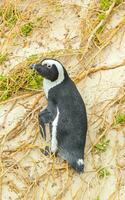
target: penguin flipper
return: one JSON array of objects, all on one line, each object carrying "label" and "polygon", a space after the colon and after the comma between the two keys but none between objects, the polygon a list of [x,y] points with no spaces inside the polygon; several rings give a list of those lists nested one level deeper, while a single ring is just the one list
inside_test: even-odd
[{"label": "penguin flipper", "polygon": [[46,109],[40,112],[38,117],[40,129],[40,132],[43,138],[46,139],[46,131],[45,124],[52,122],[51,121],[51,114],[48,110],[47,107]]}]

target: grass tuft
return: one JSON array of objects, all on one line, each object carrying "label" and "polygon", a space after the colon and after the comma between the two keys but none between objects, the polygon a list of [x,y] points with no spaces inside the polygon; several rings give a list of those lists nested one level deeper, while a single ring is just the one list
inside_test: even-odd
[{"label": "grass tuft", "polygon": [[100,197],[98,195],[97,198],[94,200],[100,200]]},{"label": "grass tuft", "polygon": [[105,136],[103,136],[100,141],[99,143],[94,146],[94,151],[99,154],[100,153],[102,153],[106,151],[108,146],[110,142],[110,140],[107,140]]},{"label": "grass tuft", "polygon": [[27,23],[23,25],[22,24],[21,31],[22,35],[26,37],[32,32],[33,28],[33,23],[31,22],[29,22]]},{"label": "grass tuft", "polygon": [[102,26],[101,26],[98,28],[96,33],[98,34],[102,33],[105,27],[103,24]]},{"label": "grass tuft", "polygon": [[104,12],[103,12],[102,12],[98,14],[98,18],[100,22],[102,20],[105,19],[106,15]]},{"label": "grass tuft", "polygon": [[8,78],[6,76],[2,75],[0,75],[0,100],[4,100],[3,101],[9,98],[10,97],[10,93],[7,86],[8,84]]},{"label": "grass tuft", "polygon": [[10,28],[16,24],[18,17],[19,13],[16,9],[15,6],[11,4],[11,5],[8,6],[6,10],[5,8],[1,9],[1,16],[2,14],[4,21],[5,19],[5,24]]},{"label": "grass tuft", "polygon": [[28,62],[31,63],[35,62],[38,58],[38,55],[36,54],[32,54],[34,55],[30,55],[27,59]]},{"label": "grass tuft", "polygon": [[100,14],[99,17],[100,18],[104,19],[105,17],[105,13],[104,12],[108,10],[112,3],[115,2],[115,6],[117,6],[123,2],[123,0],[99,0],[99,5],[100,9],[103,13]]},{"label": "grass tuft", "polygon": [[109,176],[110,174],[110,172],[106,169],[108,168],[100,168],[98,172],[98,175],[100,179],[102,179]]},{"label": "grass tuft", "polygon": [[99,0],[100,8],[100,9],[104,11],[108,10],[113,1],[111,0]]},{"label": "grass tuft", "polygon": [[40,89],[42,85],[41,82],[42,84],[42,78],[43,80],[42,76],[38,75],[37,72],[31,70],[31,72],[30,70],[28,74],[27,72],[26,79],[26,83],[25,88],[28,89],[28,88],[35,89]]},{"label": "grass tuft", "polygon": [[125,114],[121,113],[118,113],[115,118],[114,123],[115,125],[124,123],[125,121]]},{"label": "grass tuft", "polygon": [[38,75],[37,72],[34,71],[29,69],[21,69],[21,68],[17,70],[10,74],[9,75],[9,76],[4,75],[0,75],[0,101],[2,101],[7,100],[7,99],[15,94],[18,95],[19,92],[24,92],[28,90],[41,89],[42,85],[42,76]]},{"label": "grass tuft", "polygon": [[7,54],[1,54],[0,52],[0,64],[3,64],[6,60],[7,62],[8,57],[7,59]]}]

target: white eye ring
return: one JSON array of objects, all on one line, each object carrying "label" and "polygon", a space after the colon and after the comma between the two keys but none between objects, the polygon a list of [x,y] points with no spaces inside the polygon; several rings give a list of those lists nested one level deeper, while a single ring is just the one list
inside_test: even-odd
[{"label": "white eye ring", "polygon": [[47,68],[51,68],[52,66],[51,65],[47,65]]}]

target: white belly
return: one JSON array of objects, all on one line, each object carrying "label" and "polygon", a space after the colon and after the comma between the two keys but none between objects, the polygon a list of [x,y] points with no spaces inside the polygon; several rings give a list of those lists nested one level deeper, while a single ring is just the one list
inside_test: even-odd
[{"label": "white belly", "polygon": [[55,153],[57,150],[58,141],[57,140],[57,128],[59,117],[59,110],[57,106],[57,114],[53,122],[52,123],[52,132],[51,145],[51,152]]},{"label": "white belly", "polygon": [[57,80],[53,81],[53,82],[49,80],[44,78],[43,83],[43,88],[46,96],[48,99],[48,93],[50,89],[60,84],[64,79],[64,74],[62,70],[62,73],[59,73],[59,78],[58,76]]}]

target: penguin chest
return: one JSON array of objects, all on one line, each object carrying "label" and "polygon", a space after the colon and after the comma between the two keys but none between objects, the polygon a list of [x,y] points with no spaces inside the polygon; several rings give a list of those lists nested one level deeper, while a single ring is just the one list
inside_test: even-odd
[{"label": "penguin chest", "polygon": [[58,81],[55,81],[53,82],[49,80],[45,79],[43,81],[43,88],[46,96],[48,99],[48,96],[49,90],[57,85],[58,85]]},{"label": "penguin chest", "polygon": [[57,113],[55,118],[53,122],[52,123],[52,132],[51,145],[51,150],[54,154],[57,150],[58,143],[57,138],[57,129],[59,118],[59,110],[57,106]]},{"label": "penguin chest", "polygon": [[50,89],[50,84],[48,80],[44,79],[43,82],[43,87],[45,94],[45,95],[48,99],[48,93]]}]

